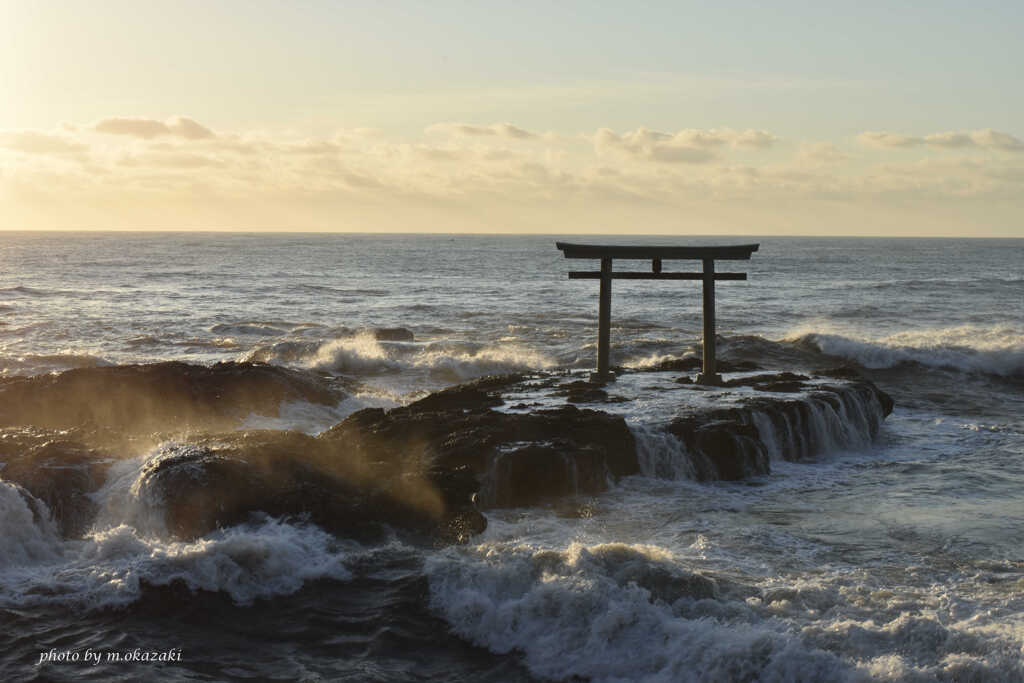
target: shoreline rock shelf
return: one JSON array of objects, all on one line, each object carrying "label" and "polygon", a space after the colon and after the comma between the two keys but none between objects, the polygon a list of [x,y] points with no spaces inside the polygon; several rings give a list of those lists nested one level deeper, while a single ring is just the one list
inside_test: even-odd
[{"label": "shoreline rock shelf", "polygon": [[[867,448],[894,405],[878,387],[845,369],[800,375],[744,369],[732,373],[725,388],[710,389],[684,381],[675,366],[643,371],[621,370],[613,388],[582,381],[580,373],[546,373],[489,377],[439,391],[409,405],[388,410],[369,408],[357,412],[317,436],[274,430],[231,431],[226,425],[238,414],[222,405],[216,420],[160,424],[160,436],[149,435],[153,420],[140,420],[137,433],[112,433],[117,419],[91,420],[89,385],[77,376],[31,378],[0,384],[0,402],[16,395],[22,406],[45,405],[63,383],[75,386],[75,406],[49,407],[41,424],[32,424],[25,409],[0,410],[0,479],[15,485],[33,511],[44,501],[63,536],[81,537],[101,512],[97,495],[115,461],[146,455],[130,490],[135,508],[148,519],[159,518],[169,536],[189,540],[262,514],[309,520],[339,535],[370,541],[386,537],[391,529],[434,543],[463,542],[486,528],[486,509],[544,504],[565,496],[596,495],[628,475],[709,480],[735,480],[768,474],[774,460],[807,461],[833,449]],[[179,363],[154,369],[93,368],[106,410],[134,405],[116,395],[118,385],[158,406],[161,388],[152,378],[172,379],[176,416],[200,415],[216,402],[211,391],[190,392],[203,378],[230,395],[238,387],[271,386],[266,404],[299,396],[322,403],[334,395],[329,387],[295,373],[256,364],[234,364],[210,371]]]}]

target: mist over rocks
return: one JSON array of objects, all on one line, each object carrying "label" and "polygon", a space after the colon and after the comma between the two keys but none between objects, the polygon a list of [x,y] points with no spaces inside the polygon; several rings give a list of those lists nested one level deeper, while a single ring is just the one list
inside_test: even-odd
[{"label": "mist over rocks", "polygon": [[54,375],[41,375],[0,379],[0,426],[30,425],[55,429],[66,429],[86,425],[122,432],[166,432],[181,428],[214,429],[233,429],[251,413],[277,416],[283,401],[302,401],[324,405],[334,405],[345,396],[339,390],[314,374],[254,362],[223,362],[208,366],[172,361],[150,364],[81,368]]},{"label": "mist over rocks", "polygon": [[409,458],[419,461],[427,471],[465,469],[474,474],[481,484],[478,500],[483,507],[531,505],[555,496],[601,493],[609,483],[638,472],[635,438],[622,417],[570,405],[520,414],[501,412],[491,408],[503,403],[500,392],[522,379],[514,374],[480,380],[444,390],[407,406],[390,410],[366,409],[356,413],[323,434],[321,438],[346,444],[367,459],[382,457],[386,459]]},{"label": "mist over rocks", "polygon": [[110,452],[88,446],[74,433],[28,428],[24,429],[0,429],[0,478],[18,485],[36,499],[45,503],[61,535],[67,538],[79,538],[86,532],[96,516],[99,505],[89,496],[103,485],[110,465],[114,460]]},{"label": "mist over rocks", "polygon": [[218,528],[244,523],[256,513],[309,521],[339,536],[369,542],[380,541],[387,536],[389,527],[449,543],[463,540],[487,527],[485,518],[472,506],[473,483],[460,480],[460,472],[434,471],[426,473],[404,468],[402,463],[363,460],[335,443],[296,432],[260,430],[210,436],[171,446],[145,464],[135,485],[139,497],[162,510],[168,531],[176,538],[196,539]]},{"label": "mist over rocks", "polygon": [[[244,523],[261,514],[310,522],[340,536],[370,542],[384,539],[391,528],[441,543],[461,542],[486,528],[486,520],[472,502],[479,483],[466,469],[436,467],[424,473],[410,461],[365,460],[341,443],[292,431],[257,430],[199,434],[149,447],[131,481],[127,505],[139,508],[133,512],[158,521],[150,531],[178,540],[195,540],[217,529]],[[80,538],[91,530],[102,507],[97,492],[106,485],[114,463],[135,458],[138,450],[120,451],[92,447],[79,440],[89,434],[36,429],[0,429],[0,476],[46,506],[46,512],[64,538]]]}]

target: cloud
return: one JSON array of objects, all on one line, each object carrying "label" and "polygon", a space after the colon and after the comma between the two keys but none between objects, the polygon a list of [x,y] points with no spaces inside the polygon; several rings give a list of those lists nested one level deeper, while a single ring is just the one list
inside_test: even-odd
[{"label": "cloud", "polygon": [[798,156],[798,160],[805,162],[809,162],[815,164],[833,164],[848,160],[849,157],[833,144],[828,142],[817,142],[815,143],[805,142],[800,145]]},{"label": "cloud", "polygon": [[224,166],[224,162],[216,158],[200,154],[167,152],[157,151],[122,158],[119,163],[124,166],[145,167],[155,167],[173,169],[195,169],[207,167],[219,167]]},{"label": "cloud", "polygon": [[619,135],[608,129],[599,129],[593,138],[596,151],[601,154],[618,151],[627,153],[636,158],[668,163],[683,163],[696,164],[709,162],[717,158],[715,149],[727,146],[734,148],[763,149],[775,144],[779,139],[768,131],[750,129],[740,132],[728,128],[714,129],[683,129],[675,133],[666,133],[642,127]]},{"label": "cloud", "polygon": [[[1020,203],[1024,160],[1017,137],[990,129],[909,136],[888,132],[865,132],[860,141],[883,149],[870,155],[846,141],[788,142],[780,154],[762,151],[783,145],[773,133],[759,129],[704,128],[565,131],[540,135],[506,122],[492,125],[441,123],[411,135],[348,128],[323,136],[303,131],[219,130],[215,133],[188,118],[157,120],[115,116],[87,126],[58,128],[48,132],[0,132],[0,190],[41,216],[54,216],[54,205],[135,206],[142,216],[182,215],[180,207],[209,206],[262,223],[271,219],[259,207],[276,206],[284,217],[323,208],[325,215],[347,215],[354,224],[422,206],[455,216],[462,209],[494,216],[512,226],[519,211],[578,209],[607,226],[627,227],[634,211],[662,212],[668,226],[685,206],[711,205],[709,217],[727,206],[738,208],[823,201],[863,205],[873,202],[911,205],[980,198]],[[904,147],[937,151],[931,154],[905,154]]]},{"label": "cloud", "polygon": [[969,133],[947,132],[925,136],[922,141],[927,144],[942,147],[957,148],[971,146],[974,142]]},{"label": "cloud", "polygon": [[458,161],[464,157],[460,150],[425,146],[418,146],[414,148],[416,154],[425,159],[431,161],[445,162]]},{"label": "cloud", "polygon": [[876,147],[907,147],[918,146],[924,143],[923,138],[907,136],[885,132],[868,131],[859,135],[858,138],[863,144]]},{"label": "cloud", "polygon": [[216,137],[213,131],[190,118],[177,116],[169,118],[164,122],[152,119],[132,117],[119,117],[103,119],[95,124],[93,129],[98,132],[117,135],[124,135],[148,140],[162,136],[173,136],[191,140],[198,140]]},{"label": "cloud", "polygon": [[947,148],[959,148],[976,147],[1016,152],[1024,151],[1024,142],[1007,133],[990,129],[958,132],[953,131],[928,135],[921,137],[909,136],[885,132],[865,132],[857,137],[864,144],[878,148],[897,147],[911,147],[924,145]]},{"label": "cloud", "polygon": [[508,123],[493,124],[489,126],[482,126],[460,123],[438,123],[427,127],[424,132],[452,135],[483,137],[495,136],[513,139],[533,139],[539,137],[536,133],[531,132]]},{"label": "cloud", "polygon": [[599,129],[594,137],[594,145],[598,155],[606,155],[610,153],[624,153],[635,158],[668,163],[704,163],[714,159],[716,154],[708,148],[721,144],[713,136],[704,135],[702,131],[682,131],[676,135],[655,131],[642,127],[619,136],[608,128]]},{"label": "cloud", "polygon": [[80,143],[62,136],[29,130],[0,132],[0,147],[30,155],[80,159],[84,157],[88,148],[85,144]]},{"label": "cloud", "polygon": [[341,152],[341,147],[337,144],[331,141],[323,140],[308,140],[296,143],[287,143],[279,146],[279,151],[286,153],[300,155],[333,155]]},{"label": "cloud", "polygon": [[1011,151],[1024,151],[1024,144],[1018,139],[1006,133],[988,129],[971,132],[971,138],[975,144],[984,147],[988,147]]},{"label": "cloud", "polygon": [[769,132],[762,130],[755,130],[749,129],[738,134],[733,140],[732,143],[734,147],[765,148],[772,146],[780,139]]}]

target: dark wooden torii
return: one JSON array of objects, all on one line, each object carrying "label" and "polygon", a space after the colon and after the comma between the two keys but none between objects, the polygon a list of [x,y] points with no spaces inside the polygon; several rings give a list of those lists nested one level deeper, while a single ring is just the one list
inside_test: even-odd
[{"label": "dark wooden torii", "polygon": [[[556,246],[568,259],[600,259],[601,271],[569,271],[568,279],[600,279],[598,353],[596,379],[600,381],[611,379],[609,360],[611,291],[611,279],[698,280],[703,281],[703,368],[696,381],[700,384],[715,386],[723,384],[716,370],[715,345],[715,305],[714,282],[718,280],[747,280],[747,273],[730,272],[720,273],[715,271],[714,260],[750,260],[752,252],[759,250],[759,244],[690,247],[684,246],[652,246],[590,245],[556,242]],[[662,272],[662,261],[674,259],[700,260],[703,264],[703,273]],[[652,268],[650,273],[637,271],[613,272],[612,267],[613,259],[651,260]]]}]

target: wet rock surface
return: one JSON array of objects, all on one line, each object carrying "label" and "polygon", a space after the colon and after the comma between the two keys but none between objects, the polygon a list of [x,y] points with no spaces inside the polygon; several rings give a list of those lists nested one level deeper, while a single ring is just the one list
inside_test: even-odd
[{"label": "wet rock surface", "polygon": [[329,405],[343,398],[339,391],[314,375],[260,363],[219,363],[209,367],[178,362],[74,369],[59,374],[0,379],[0,426],[30,425],[55,429],[65,429],[86,425],[119,431],[150,432],[186,427],[209,429],[233,428],[251,413],[277,416],[282,402],[299,401]]},{"label": "wet rock surface", "polygon": [[474,484],[458,472],[421,472],[403,469],[391,463],[353,458],[339,444],[299,433],[265,430],[212,436],[168,449],[159,457],[148,461],[136,484],[143,499],[156,502],[164,512],[168,531],[177,538],[197,538],[217,528],[245,522],[255,513],[308,520],[339,535],[364,541],[382,540],[392,528],[447,542],[461,541],[486,528],[486,520],[471,503]]},{"label": "wet rock surface", "polygon": [[756,390],[789,393],[797,391],[808,392],[806,396],[792,399],[755,398],[735,407],[706,410],[677,418],[668,425],[667,431],[677,437],[691,454],[695,472],[699,480],[735,480],[770,473],[771,449],[782,459],[793,461],[808,460],[832,448],[860,446],[874,438],[882,422],[893,411],[893,400],[867,379],[837,385],[805,384],[809,377],[787,373],[773,375],[760,375],[727,383],[727,386],[750,386]]},{"label": "wet rock surface", "polygon": [[79,439],[78,434],[37,429],[0,429],[0,460],[4,465],[0,472],[0,478],[19,485],[32,496],[46,504],[58,529],[65,538],[80,538],[91,525],[99,507],[89,495],[99,489],[105,481],[107,470],[114,460],[109,452],[89,447]]},{"label": "wet rock surface", "polygon": [[446,389],[407,406],[391,410],[371,409],[359,411],[323,434],[321,438],[353,448],[365,460],[414,463],[427,472],[465,470],[481,483],[478,499],[482,506],[515,506],[532,504],[553,496],[598,493],[606,489],[609,482],[638,471],[634,437],[621,417],[569,405],[517,415],[491,409],[502,402],[499,391],[518,381],[511,376]]},{"label": "wet rock surface", "polygon": [[[589,383],[567,373],[515,374],[489,377],[435,392],[414,403],[389,410],[362,409],[316,437],[292,431],[225,431],[251,412],[275,412],[284,399],[334,404],[341,395],[315,376],[253,363],[228,363],[206,368],[177,363],[74,370],[58,375],[0,382],[0,423],[32,426],[0,427],[0,476],[47,506],[64,537],[79,537],[89,530],[98,511],[95,493],[105,484],[110,466],[119,460],[150,453],[131,493],[164,520],[168,534],[186,540],[263,515],[309,520],[341,536],[371,541],[384,538],[394,530],[436,543],[463,542],[487,526],[481,509],[545,504],[600,493],[622,477],[641,472],[636,436],[607,394],[616,384]],[[699,480],[735,480],[769,473],[771,459],[807,460],[831,448],[866,445],[893,408],[891,397],[843,367],[813,375],[763,373],[731,378],[719,390],[674,382],[675,366],[661,377],[641,374],[643,395],[675,402],[689,396],[700,400],[677,414],[660,428],[680,444],[691,476]],[[168,422],[192,428],[165,442]],[[130,436],[141,427],[162,431],[166,435]]]}]

